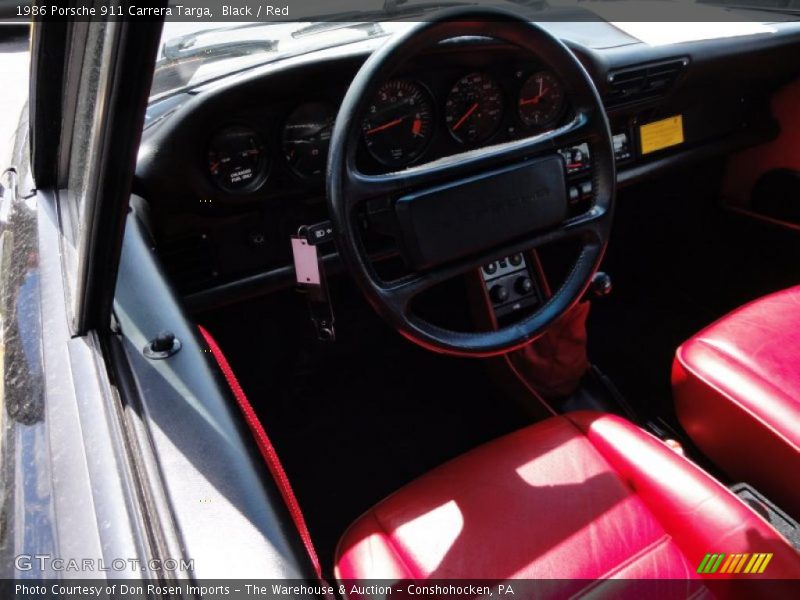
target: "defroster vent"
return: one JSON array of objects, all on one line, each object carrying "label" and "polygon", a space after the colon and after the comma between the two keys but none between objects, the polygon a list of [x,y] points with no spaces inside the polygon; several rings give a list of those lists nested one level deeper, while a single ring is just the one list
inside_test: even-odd
[{"label": "defroster vent", "polygon": [[608,85],[609,89],[604,98],[606,106],[610,108],[655,99],[666,95],[672,88],[689,63],[689,59],[684,57],[656,62],[640,64],[613,70],[608,75]]}]

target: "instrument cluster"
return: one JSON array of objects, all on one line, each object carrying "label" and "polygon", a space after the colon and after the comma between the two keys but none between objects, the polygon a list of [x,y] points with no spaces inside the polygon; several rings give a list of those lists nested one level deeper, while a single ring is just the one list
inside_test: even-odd
[{"label": "instrument cluster", "polygon": [[[518,69],[500,78],[488,70],[475,70],[456,74],[448,82],[439,77],[401,77],[386,82],[376,94],[363,117],[361,154],[367,171],[398,170],[419,162],[505,140],[532,134],[556,126],[567,112],[567,98],[562,84],[554,73],[540,69]],[[320,184],[324,179],[328,148],[338,107],[329,101],[315,100],[296,105],[285,117],[278,132],[266,132],[238,123],[224,127],[213,134],[208,145],[206,170],[214,185],[227,194],[251,194],[261,189],[269,179],[271,170],[278,161],[297,179],[308,184]],[[431,151],[432,141],[438,137],[437,151]]]}]

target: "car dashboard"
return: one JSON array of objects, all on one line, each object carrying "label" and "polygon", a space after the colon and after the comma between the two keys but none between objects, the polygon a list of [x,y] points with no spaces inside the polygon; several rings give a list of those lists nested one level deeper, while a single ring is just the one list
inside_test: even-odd
[{"label": "car dashboard", "polygon": [[[339,106],[352,79],[373,48],[361,44],[339,52],[327,51],[272,63],[152,103],[149,110],[138,161],[134,192],[146,200],[156,249],[174,284],[192,309],[200,310],[293,285],[290,238],[301,227],[326,221],[325,176],[328,143]],[[773,35],[652,47],[605,29],[601,49],[574,40],[598,23],[574,23],[569,31],[562,22],[557,31],[585,66],[603,98],[612,131],[620,186],[657,176],[668,169],[697,162],[765,141],[778,134],[768,106],[771,93],[798,75],[796,56],[800,30],[794,23],[781,24]],[[471,37],[454,39],[422,52],[383,85],[363,117],[362,138],[355,160],[364,173],[381,173],[544,132],[567,122],[572,114],[570,99],[556,73],[534,58],[495,40]],[[591,199],[591,158],[587,143],[557,149],[562,156],[572,209],[579,213]],[[391,256],[391,244],[375,243],[374,254]],[[339,266],[332,246],[324,258],[333,271]]]}]

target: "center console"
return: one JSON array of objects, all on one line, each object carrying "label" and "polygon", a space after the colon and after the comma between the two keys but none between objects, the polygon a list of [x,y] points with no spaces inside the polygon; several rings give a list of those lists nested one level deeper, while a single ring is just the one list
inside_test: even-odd
[{"label": "center console", "polygon": [[[493,261],[483,266],[481,272],[483,284],[497,320],[501,322],[522,310],[535,308],[546,300],[538,282],[536,275],[524,253],[519,253]],[[571,213],[578,214],[586,210],[592,191],[592,183],[590,178],[591,164],[591,153],[587,143],[581,143],[574,146],[563,148],[558,151],[564,161]],[[628,129],[614,132],[613,140],[616,163],[620,164],[633,160],[632,138]]]},{"label": "center console", "polygon": [[524,308],[535,307],[541,303],[544,299],[536,282],[536,278],[523,253],[519,253],[485,264],[481,270],[482,279],[496,316],[499,320]]}]

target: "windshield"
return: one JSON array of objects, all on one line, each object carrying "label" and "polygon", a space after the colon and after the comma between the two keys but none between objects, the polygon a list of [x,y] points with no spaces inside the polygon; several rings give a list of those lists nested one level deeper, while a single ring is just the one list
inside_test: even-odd
[{"label": "windshield", "polygon": [[385,37],[424,18],[426,14],[446,7],[470,5],[514,7],[532,11],[548,5],[546,0],[308,0],[286,4],[284,13],[264,14],[258,2],[232,12],[215,10],[213,17],[225,20],[212,22],[200,17],[192,21],[191,9],[182,4],[182,0],[170,0],[171,14],[165,21],[151,94],[151,100],[266,62],[326,48],[332,48],[367,39]]},{"label": "windshield", "polygon": [[179,22],[173,23],[167,22],[164,26],[160,50],[151,91],[152,99],[266,62],[329,47],[335,47],[365,39],[385,36],[400,28],[403,24],[359,23],[324,23],[324,28],[314,29],[315,22],[241,23],[196,24]]},{"label": "windshield", "polygon": [[[348,44],[369,39],[384,38],[425,18],[427,14],[451,6],[480,5],[510,8],[539,20],[613,21],[619,28],[620,22],[649,21],[736,21],[753,19],[752,15],[736,18],[730,10],[708,6],[715,4],[793,13],[790,0],[594,0],[297,0],[280,7],[252,3],[204,14],[191,12],[211,9],[192,8],[182,4],[182,0],[170,0],[170,13],[165,21],[151,93],[151,101],[263,63],[328,48],[344,47]],[[682,22],[658,22],[657,28],[662,34],[684,29]],[[633,13],[633,6],[645,7],[646,13]],[[667,18],[649,17],[659,12]],[[675,13],[692,10],[684,16]]]}]

